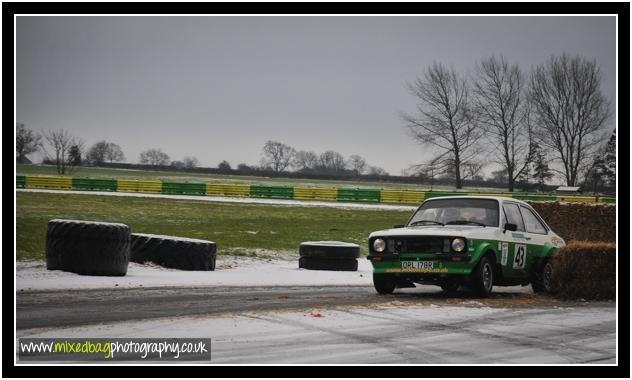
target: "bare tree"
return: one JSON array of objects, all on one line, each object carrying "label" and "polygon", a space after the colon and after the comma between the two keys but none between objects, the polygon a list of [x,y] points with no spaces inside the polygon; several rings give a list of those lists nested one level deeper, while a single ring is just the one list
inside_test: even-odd
[{"label": "bare tree", "polygon": [[105,141],[101,141],[94,144],[88,151],[87,155],[87,159],[90,163],[95,165],[99,165],[105,162],[106,152],[108,148],[108,143]]},{"label": "bare tree", "polygon": [[422,182],[426,180],[430,182],[430,189],[432,190],[436,179],[439,175],[448,171],[446,166],[444,167],[440,157],[433,159],[426,163],[420,164],[412,165],[408,168],[408,172],[413,173],[418,176],[419,176]]},{"label": "bare tree", "polygon": [[43,136],[53,152],[53,156],[46,153],[50,160],[54,162],[58,174],[71,174],[81,162],[77,158],[78,154],[80,158],[81,153],[83,150],[83,142],[66,130],[60,129],[61,130],[49,131]]},{"label": "bare tree", "polygon": [[170,157],[160,149],[151,148],[145,151],[140,154],[140,164],[159,165],[168,165],[170,161]]},{"label": "bare tree", "polygon": [[218,164],[218,169],[222,172],[229,172],[232,170],[231,166],[229,162],[225,160],[224,160]]},{"label": "bare tree", "polygon": [[478,180],[482,180],[483,178],[481,174],[483,168],[485,164],[481,162],[472,160],[467,163],[463,165],[463,178],[465,179]]},{"label": "bare tree", "polygon": [[530,114],[530,107],[526,93],[524,76],[517,64],[510,65],[503,56],[499,58],[491,57],[481,62],[476,68],[476,76],[473,81],[474,85],[474,109],[478,124],[484,129],[486,137],[495,151],[496,161],[505,170],[507,187],[509,191],[514,191],[514,185],[516,181],[528,167],[532,159],[533,151],[533,139]]},{"label": "bare tree", "polygon": [[26,156],[33,153],[37,152],[41,146],[41,136],[29,129],[25,128],[24,124],[20,123],[16,123],[16,159],[17,163],[24,163],[29,162]]},{"label": "bare tree", "polygon": [[269,168],[276,172],[281,172],[286,170],[292,162],[295,154],[295,149],[282,143],[274,141],[267,141],[263,148],[264,157],[262,159],[262,165],[267,168]]},{"label": "bare tree", "polygon": [[123,152],[121,147],[117,144],[113,143],[109,142],[107,148],[105,155],[105,159],[111,163],[117,161],[115,162],[120,162],[125,160],[125,156]]},{"label": "bare tree", "polygon": [[348,161],[348,166],[351,170],[355,172],[356,175],[360,175],[364,173],[366,169],[367,165],[367,163],[365,159],[358,155],[351,155]]},{"label": "bare tree", "polygon": [[579,182],[579,174],[588,164],[593,151],[598,148],[603,137],[600,133],[610,117],[610,103],[603,95],[600,88],[602,79],[601,73],[596,61],[590,61],[578,56],[572,57],[564,53],[561,57],[553,56],[544,64],[537,66],[532,73],[530,83],[530,91],[537,119],[536,133],[540,144],[550,149],[554,154],[553,158],[562,164],[563,171],[555,170],[564,175],[567,185],[574,186]]},{"label": "bare tree", "polygon": [[448,69],[439,63],[435,63],[426,69],[422,78],[418,78],[409,85],[410,92],[418,99],[417,116],[403,114],[402,116],[414,139],[424,146],[431,146],[437,149],[439,154],[434,158],[440,166],[453,169],[456,189],[462,188],[462,173],[463,165],[468,163],[477,153],[476,145],[481,136],[481,132],[473,122],[469,106],[469,87],[466,79],[458,75],[453,68]]},{"label": "bare tree", "polygon": [[327,171],[340,172],[345,170],[346,164],[344,156],[341,154],[332,150],[328,150],[320,154],[319,159],[318,165],[319,169]]},{"label": "bare tree", "polygon": [[368,170],[368,174],[374,176],[386,176],[390,174],[382,168],[374,166],[369,166],[367,172]]},{"label": "bare tree", "polygon": [[123,161],[125,157],[120,146],[114,143],[108,142],[104,140],[94,144],[88,151],[87,156],[88,161],[93,164],[98,165],[102,164],[106,161],[112,162],[117,161]]},{"label": "bare tree", "polygon": [[295,169],[300,171],[303,170],[313,169],[317,166],[318,162],[318,157],[316,153],[312,151],[297,151],[292,164]]},{"label": "bare tree", "polygon": [[183,166],[186,168],[194,168],[198,166],[199,164],[199,160],[194,156],[185,156],[183,160]]}]

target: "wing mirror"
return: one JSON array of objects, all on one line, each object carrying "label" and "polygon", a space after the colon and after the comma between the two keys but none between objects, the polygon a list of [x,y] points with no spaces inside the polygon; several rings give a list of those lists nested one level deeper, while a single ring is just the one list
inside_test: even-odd
[{"label": "wing mirror", "polygon": [[507,230],[512,231],[516,231],[517,229],[517,225],[515,224],[510,223],[506,223],[504,226],[504,231],[502,232],[506,232]]}]

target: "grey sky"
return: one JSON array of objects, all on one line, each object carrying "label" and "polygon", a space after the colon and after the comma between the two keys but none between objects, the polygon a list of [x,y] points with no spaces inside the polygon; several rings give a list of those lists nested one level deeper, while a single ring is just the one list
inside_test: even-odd
[{"label": "grey sky", "polygon": [[397,113],[414,111],[415,101],[404,86],[434,60],[449,64],[461,71],[470,71],[476,62],[491,55],[502,54],[526,70],[546,60],[552,54],[570,53],[596,59],[603,69],[603,91],[615,103],[615,17],[17,17],[17,74],[16,79],[17,121],[37,131],[65,128],[82,138],[88,146],[103,139],[120,144],[129,162],[137,162],[140,151],[159,146],[176,161],[188,155],[197,156],[202,166],[215,166],[225,158],[235,167],[238,163],[257,164],[266,139],[281,141],[298,149],[320,152],[333,148],[347,157],[356,153],[393,174],[429,158],[427,150],[411,141]]}]

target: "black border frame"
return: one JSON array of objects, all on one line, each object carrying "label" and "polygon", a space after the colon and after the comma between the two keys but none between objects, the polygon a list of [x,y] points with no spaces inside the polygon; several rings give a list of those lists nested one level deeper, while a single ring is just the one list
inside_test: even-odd
[{"label": "black border frame", "polygon": [[[8,62],[14,55],[14,14],[192,14],[196,13],[215,14],[311,14],[428,14],[549,14],[617,14],[619,18],[618,33],[618,140],[624,154],[619,157],[629,157],[629,131],[630,111],[628,107],[630,90],[629,66],[630,3],[527,3],[523,2],[513,3],[333,3],[172,3],[83,3],[3,2],[2,7],[3,29],[3,85],[4,104],[3,108],[5,163],[8,168],[9,137],[14,120],[13,107],[14,102],[13,83],[13,62]],[[356,378],[399,377],[483,377],[488,378],[521,377],[571,377],[575,378],[608,377],[630,377],[629,304],[630,289],[629,254],[624,248],[619,256],[618,343],[618,366],[581,365],[564,367],[512,366],[467,366],[379,367],[367,366],[351,368],[350,377]],[[219,376],[231,378],[252,376],[269,378],[306,377],[345,377],[344,369],[333,366],[325,366],[293,367],[262,366],[210,367],[143,366],[138,373],[125,366],[99,366],[97,371],[93,366],[14,366],[13,320],[5,312],[3,324],[4,336],[2,370],[3,377],[106,377],[132,376],[141,373],[141,377],[208,377]],[[619,169],[619,188],[628,190],[618,194],[617,206],[620,210],[629,210],[629,180],[628,160],[618,160],[618,165],[623,164],[623,170]],[[3,258],[5,278],[13,278],[14,256],[5,254]],[[15,310],[13,290],[5,286],[3,290],[5,310]],[[624,211],[619,222],[619,236],[626,236],[621,227],[627,226],[628,213]],[[13,172],[8,169],[4,171],[5,183],[14,183]],[[5,253],[9,251],[9,239],[4,239]],[[9,188],[5,187],[3,193],[8,200]]]}]

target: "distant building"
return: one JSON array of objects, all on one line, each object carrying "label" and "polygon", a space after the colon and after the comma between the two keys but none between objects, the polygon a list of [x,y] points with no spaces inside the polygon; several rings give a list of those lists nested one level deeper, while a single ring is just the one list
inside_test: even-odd
[{"label": "distant building", "polygon": [[559,186],[555,191],[556,193],[561,194],[581,194],[581,190],[580,187],[575,187],[563,186]]}]

